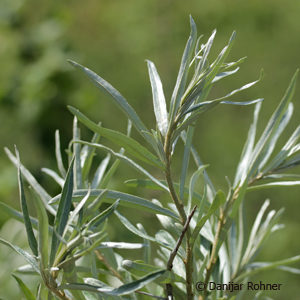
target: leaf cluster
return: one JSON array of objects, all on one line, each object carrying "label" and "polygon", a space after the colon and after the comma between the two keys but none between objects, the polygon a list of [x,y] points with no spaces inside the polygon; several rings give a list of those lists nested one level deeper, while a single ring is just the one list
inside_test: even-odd
[{"label": "leaf cluster", "polygon": [[[256,130],[262,99],[241,101],[231,100],[231,97],[251,87],[261,79],[246,84],[217,99],[210,99],[210,91],[218,81],[237,72],[244,58],[233,62],[226,62],[235,38],[235,32],[215,59],[210,62],[210,53],[216,32],[215,30],[205,44],[201,44],[202,36],[198,37],[195,23],[191,17],[191,31],[184,50],[174,89],[170,101],[166,101],[160,76],[153,62],[147,61],[153,99],[153,109],[156,120],[155,129],[149,130],[125,98],[108,82],[91,70],[71,60],[72,65],[84,72],[98,88],[107,93],[128,119],[128,131],[124,133],[103,127],[101,123],[95,123],[74,107],[68,107],[74,117],[72,140],[67,151],[68,167],[64,165],[61,151],[59,131],[55,133],[57,171],[43,168],[43,172],[56,181],[62,192],[57,195],[50,195],[21,163],[18,151],[5,150],[9,158],[18,169],[18,175],[21,212],[0,202],[1,208],[10,216],[24,223],[26,229],[30,253],[2,239],[0,241],[24,257],[28,264],[16,271],[22,273],[40,275],[40,284],[35,296],[18,276],[13,275],[27,299],[143,299],[149,297],[155,299],[213,299],[224,299],[226,291],[204,291],[198,296],[195,287],[196,281],[226,283],[230,281],[241,282],[260,271],[276,268],[299,274],[300,270],[285,266],[300,260],[299,255],[276,262],[255,262],[256,254],[270,234],[282,227],[278,223],[283,210],[267,212],[269,200],[264,203],[258,212],[249,235],[245,233],[244,203],[247,192],[277,186],[300,185],[299,175],[288,174],[284,171],[300,164],[299,144],[300,128],[299,126],[280,150],[274,154],[277,141],[291,118],[293,111],[292,99],[295,91],[296,73],[281,101],[268,122],[260,138],[256,142]],[[208,165],[203,164],[193,142],[196,121],[206,112],[220,104],[243,105],[255,104],[254,115],[233,183],[228,180],[228,191],[216,189],[208,174]],[[126,181],[127,185],[149,189],[159,190],[170,199],[164,207],[158,199],[148,199],[109,188],[109,182],[116,173],[120,163],[126,163],[143,177]],[[161,226],[154,236],[149,234],[142,224],[135,224],[119,212],[121,206],[154,214]],[[107,231],[113,213],[126,229],[140,238],[141,243],[115,242],[110,240]],[[172,164],[176,146],[181,141],[184,147],[178,180],[174,179]],[[122,249],[132,250],[143,249],[143,258],[135,261],[128,260],[122,253]],[[27,206],[28,196],[24,187],[23,178],[31,188],[30,200],[35,204],[37,218],[30,216]],[[94,133],[90,142],[81,139],[78,121]],[[144,140],[144,145],[130,136],[132,125]],[[97,151],[105,152],[106,156],[99,165],[94,167]],[[105,145],[105,139],[114,144],[117,150]],[[242,292],[231,299],[241,299]],[[192,157],[195,164],[189,163]]]}]

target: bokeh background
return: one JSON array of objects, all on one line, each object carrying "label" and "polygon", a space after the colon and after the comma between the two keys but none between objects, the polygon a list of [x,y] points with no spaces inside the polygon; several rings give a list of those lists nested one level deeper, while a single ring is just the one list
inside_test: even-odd
[{"label": "bokeh background", "polygon": [[[189,13],[195,19],[199,32],[207,39],[214,28],[218,30],[212,54],[216,54],[225,44],[233,30],[237,30],[237,39],[229,59],[234,60],[244,56],[249,57],[238,73],[219,84],[213,93],[218,96],[259,77],[260,68],[264,68],[265,78],[260,84],[241,95],[244,99],[265,98],[259,125],[261,129],[281,98],[293,74],[300,64],[300,0],[253,0],[249,1],[229,0],[162,0],[104,0],[70,1],[0,0],[0,7],[0,200],[18,208],[18,195],[16,171],[5,155],[3,147],[13,148],[14,143],[18,146],[23,162],[41,182],[55,194],[56,188],[41,172],[42,167],[55,167],[54,156],[54,131],[60,129],[62,146],[66,147],[71,137],[72,117],[65,105],[74,105],[95,121],[101,121],[104,126],[125,131],[126,120],[121,112],[83,76],[69,66],[66,60],[70,58],[90,67],[114,85],[136,109],[149,127],[153,126],[152,100],[145,59],[154,60],[163,81],[166,96],[169,100],[174,85],[181,56],[189,31]],[[234,173],[252,116],[253,108],[222,106],[204,115],[198,123],[196,134],[196,143],[204,162],[210,164],[209,173],[217,187],[226,189],[226,175],[233,179]],[[274,234],[256,259],[263,261],[271,261],[300,254],[299,186],[249,194],[246,204],[248,222],[252,222],[257,210],[266,198],[271,198],[271,209],[286,208],[282,221],[285,225],[285,229]],[[9,273],[23,261],[4,246],[0,246],[0,298],[6,300],[23,298]],[[279,271],[262,273],[253,280],[284,284],[281,291],[268,293],[274,299],[300,299],[299,276]],[[24,246],[26,242],[23,227],[0,211],[0,236]],[[124,179],[136,177],[135,173],[123,165],[111,185],[125,191],[136,192],[123,185]],[[285,137],[300,123],[299,87],[294,100],[295,111]],[[145,224],[153,224],[151,216],[141,215]],[[111,234],[113,239],[118,239],[118,230],[112,227]],[[178,155],[175,164],[179,164],[182,156]],[[253,299],[252,294],[244,298]]]}]

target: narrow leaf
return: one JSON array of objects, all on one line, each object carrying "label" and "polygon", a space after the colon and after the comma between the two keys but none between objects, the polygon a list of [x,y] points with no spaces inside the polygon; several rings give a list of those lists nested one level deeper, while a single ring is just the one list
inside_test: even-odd
[{"label": "narrow leaf", "polygon": [[90,221],[86,226],[89,228],[89,227],[93,226],[97,227],[98,226],[108,218],[116,209],[119,204],[120,200],[118,199],[117,201],[105,210],[91,220]]},{"label": "narrow leaf", "polygon": [[154,177],[146,170],[138,164],[131,159],[126,156],[119,153],[114,152],[113,150],[103,145],[99,144],[94,144],[82,141],[79,141],[80,143],[92,146],[97,148],[102,149],[106,151],[116,157],[125,162],[146,176],[154,182],[163,188],[164,190],[169,191],[168,187],[162,184],[159,180]]},{"label": "narrow leaf", "polygon": [[[100,184],[105,172],[110,160],[111,155],[109,153],[101,162],[99,165],[99,166],[96,171],[91,185],[91,189],[95,189],[99,187],[99,183]],[[95,149],[95,147],[90,147],[93,148]]]},{"label": "narrow leaf", "polygon": [[184,146],[184,152],[182,162],[181,172],[180,181],[180,193],[179,193],[181,201],[183,201],[184,192],[186,177],[187,172],[189,163],[189,159],[191,150],[192,140],[194,133],[194,127],[189,126],[188,128]]},{"label": "narrow leaf", "polygon": [[18,151],[16,148],[16,155],[19,163],[18,164],[18,179],[19,191],[20,201],[24,219],[25,229],[26,227],[27,239],[30,247],[32,251],[35,256],[38,256],[38,247],[36,239],[33,231],[31,222],[30,217],[28,211],[26,199],[23,185],[21,173],[20,168],[20,160]]},{"label": "narrow leaf", "polygon": [[192,17],[190,17],[190,22],[191,30],[190,35],[185,48],[182,58],[180,68],[178,74],[176,83],[173,92],[171,100],[170,109],[170,116],[169,123],[172,124],[175,118],[182,97],[184,93],[185,88],[188,75],[189,67],[192,57],[193,52],[197,39],[197,30],[196,25]]},{"label": "narrow leaf", "polygon": [[[7,214],[10,217],[20,222],[24,223],[24,217],[22,213],[9,206],[4,203],[0,201],[0,206],[1,212],[3,212]],[[36,230],[38,223],[38,221],[34,218],[30,217],[30,220],[32,225]]]},{"label": "narrow leaf", "polygon": [[161,168],[161,164],[155,155],[154,155],[148,150],[143,146],[133,139],[128,136],[117,131],[111,130],[112,129],[107,129],[98,125],[89,119],[83,114],[78,110],[70,106],[68,106],[69,109],[78,119],[81,122],[90,129],[95,132],[106,138],[116,144],[122,147],[131,154],[143,161],[148,163],[148,164],[157,166]]},{"label": "narrow leaf", "polygon": [[[112,190],[106,190],[105,197],[106,198],[102,201],[108,203],[113,203],[113,199],[114,200],[120,199],[120,205],[131,208],[138,209],[142,209],[151,213],[157,213],[169,216],[174,219],[178,220],[178,216],[173,212],[168,209],[156,205],[150,201],[140,197],[129,194],[116,191]],[[76,201],[76,198],[85,196],[88,190],[81,190],[73,192],[74,201]],[[99,189],[95,190],[91,190],[91,196],[96,197],[102,194],[104,190]],[[61,196],[62,195],[58,195],[51,200],[53,204],[58,202]]]},{"label": "narrow leaf", "polygon": [[66,175],[66,171],[65,168],[63,164],[62,157],[61,153],[60,140],[59,130],[56,130],[55,133],[55,150],[57,165],[60,172],[63,177],[67,176]]},{"label": "narrow leaf", "polygon": [[252,105],[263,101],[265,99],[261,98],[258,98],[258,99],[246,101],[242,101],[238,102],[234,101],[222,101],[221,104],[225,104],[236,105],[243,106]]},{"label": "narrow leaf", "polygon": [[23,257],[33,268],[37,273],[41,273],[40,272],[37,261],[35,257],[29,254],[29,253],[17,246],[12,244],[9,242],[1,238],[0,239],[0,243],[1,243],[7,246]]},{"label": "narrow leaf", "polygon": [[234,183],[235,188],[238,184],[242,185],[245,180],[247,176],[248,165],[249,166],[251,162],[251,158],[255,140],[257,123],[259,114],[261,107],[261,103],[257,103],[254,110],[254,114],[253,121],[250,127],[248,132],[248,136],[242,152],[241,158],[237,169],[235,178]]},{"label": "narrow leaf", "polygon": [[114,289],[112,288],[108,288],[106,285],[105,287],[92,285],[88,284],[72,283],[68,283],[61,286],[60,285],[60,289],[80,290],[93,292],[115,296],[120,296],[130,294],[142,288],[146,285],[153,281],[164,274],[166,272],[165,270],[161,270],[150,274],[140,279],[127,284],[126,284]]},{"label": "narrow leaf", "polygon": [[46,168],[42,168],[41,171],[48,175],[52,178],[62,187],[64,183],[64,179],[59,176],[56,172],[50,169]]},{"label": "narrow leaf", "polygon": [[[47,203],[51,200],[51,197],[44,189],[36,180],[30,172],[21,164],[20,165],[20,169],[22,174],[35,191],[41,198],[44,204],[47,209],[52,215],[56,215],[56,211]],[[9,149],[5,148],[5,151],[10,160],[13,162],[16,167],[18,167],[18,162],[16,157],[11,153]]]},{"label": "narrow leaf", "polygon": [[[106,173],[100,183],[100,188],[106,188],[108,185],[110,181],[110,180],[115,173],[120,163],[120,160],[118,159],[116,159],[112,165]],[[119,152],[122,153],[122,151]]]},{"label": "narrow leaf", "polygon": [[272,136],[277,129],[283,116],[288,108],[290,101],[291,101],[295,91],[296,79],[297,79],[298,69],[293,77],[289,86],[284,96],[271,117],[264,131],[256,145],[251,156],[251,167],[248,173],[249,177],[253,175],[257,169],[257,168],[261,161],[261,157],[263,157],[263,153],[266,146],[272,137]]},{"label": "narrow leaf", "polygon": [[258,262],[248,265],[249,269],[250,270],[248,270],[236,278],[234,280],[237,282],[241,281],[243,279],[254,275],[262,271],[264,271],[280,267],[288,264],[295,263],[300,261],[300,257],[299,255],[286,259],[280,260],[280,261],[264,263],[262,262],[258,263]]},{"label": "narrow leaf", "polygon": [[[41,271],[42,272],[44,272],[47,268],[48,270],[48,245],[49,229],[49,225],[48,216],[42,200],[37,196],[36,195],[34,203],[36,210],[38,221],[38,250],[40,259]],[[53,235],[55,235],[54,232]]]},{"label": "narrow leaf", "polygon": [[217,74],[212,81],[212,83],[214,83],[228,76],[235,74],[239,69],[239,67],[235,68],[234,70],[221,72],[222,73]]},{"label": "narrow leaf", "polygon": [[168,127],[168,117],[165,98],[162,85],[161,80],[158,73],[156,68],[153,62],[147,60],[147,63],[149,74],[152,90],[154,111],[158,128],[164,137],[166,135]]},{"label": "narrow leaf", "polygon": [[206,222],[211,216],[211,215],[215,213],[218,208],[225,203],[226,199],[224,192],[221,190],[219,190],[216,194],[215,198],[208,211],[197,223],[195,228],[190,239],[192,246],[195,242],[195,241],[199,235],[200,232],[202,228]]},{"label": "narrow leaf", "polygon": [[[54,222],[54,229],[56,233],[61,237],[63,233],[68,220],[71,207],[72,199],[73,188],[74,182],[73,173],[74,157],[70,164],[67,174],[64,186],[63,187],[62,192]],[[54,260],[59,242],[58,241],[57,235],[53,232],[52,239],[50,259],[50,264],[52,264]]]},{"label": "narrow leaf", "polygon": [[144,138],[150,142],[149,137],[143,134],[142,132],[144,131],[148,131],[146,127],[132,107],[128,104],[127,100],[110,84],[94,72],[87,68],[73,61],[69,60],[70,63],[75,67],[79,69],[85,73],[96,85],[97,87],[111,95],[116,104],[119,106],[132,122],[134,126],[135,126],[139,133],[141,133]]},{"label": "narrow leaf", "polygon": [[[86,145],[86,146],[83,147],[81,153],[81,157],[82,177],[84,183],[87,179],[88,181],[88,176],[91,168],[94,156],[95,148],[91,147],[90,147]],[[93,143],[98,143],[100,138],[100,134],[96,133],[94,133],[94,134],[91,141]],[[98,126],[101,126],[99,123]]]},{"label": "narrow leaf", "polygon": [[162,241],[157,238],[157,235],[155,238],[145,233],[144,231],[140,230],[130,223],[127,218],[126,218],[121,214],[117,211],[115,211],[116,216],[117,216],[123,225],[130,231],[136,235],[144,239],[146,239],[155,243],[169,250],[173,250],[172,245],[165,240]]},{"label": "narrow leaf", "polygon": [[247,188],[247,191],[252,191],[259,190],[263,189],[270,188],[278,186],[295,186],[300,185],[300,181],[276,181],[278,182],[273,182],[259,185],[251,186]]},{"label": "narrow leaf", "polygon": [[98,247],[98,249],[107,248],[124,249],[130,249],[128,250],[135,249],[140,249],[144,247],[145,245],[141,243],[135,243],[117,242],[102,242]]},{"label": "narrow leaf", "polygon": [[78,127],[78,121],[76,116],[75,115],[73,122],[73,142],[74,164],[74,170],[73,174],[74,178],[74,189],[81,189],[82,187],[82,179],[81,160],[81,146],[78,142],[77,144],[76,141],[80,140],[80,131]]},{"label": "narrow leaf", "polygon": [[198,181],[200,176],[208,165],[203,165],[199,167],[197,171],[194,172],[190,180],[189,187],[189,195],[187,208],[188,214],[190,213],[192,205],[192,201],[194,196],[194,190],[196,182]]},{"label": "narrow leaf", "polygon": [[31,291],[30,290],[26,285],[19,277],[14,274],[11,275],[15,278],[15,279],[17,282],[19,286],[19,287],[24,295],[26,299],[27,300],[35,300],[35,298]]}]

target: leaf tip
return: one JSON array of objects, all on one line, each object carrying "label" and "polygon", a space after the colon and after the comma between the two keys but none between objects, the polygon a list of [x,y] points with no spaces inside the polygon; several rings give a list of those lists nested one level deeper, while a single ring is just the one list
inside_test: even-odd
[{"label": "leaf tip", "polygon": [[68,64],[69,62],[73,67],[77,67],[80,65],[78,63],[70,59],[67,59]]}]

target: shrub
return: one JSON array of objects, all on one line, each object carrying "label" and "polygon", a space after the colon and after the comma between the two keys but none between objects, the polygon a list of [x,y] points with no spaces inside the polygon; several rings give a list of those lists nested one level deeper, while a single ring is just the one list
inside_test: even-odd
[{"label": "shrub", "polygon": [[[300,185],[299,176],[294,174],[286,174],[285,170],[298,165],[300,161],[299,147],[300,125],[279,152],[274,150],[278,139],[288,123],[293,113],[292,99],[294,94],[297,72],[293,78],[287,90],[260,137],[256,143],[256,126],[263,98],[241,101],[230,100],[232,96],[256,84],[260,79],[245,85],[217,99],[210,99],[209,95],[216,82],[237,72],[244,59],[233,62],[225,62],[236,37],[234,32],[227,44],[211,64],[208,59],[216,32],[214,31],[205,44],[201,44],[194,22],[191,18],[191,32],[183,54],[174,90],[168,108],[166,102],[161,81],[155,66],[151,61],[147,62],[153,97],[153,105],[157,128],[149,130],[124,97],[106,81],[89,69],[71,61],[72,65],[84,72],[100,89],[109,94],[129,120],[126,134],[106,128],[94,122],[75,108],[68,107],[74,116],[73,138],[67,151],[68,167],[64,166],[58,130],[55,135],[56,147],[55,151],[58,172],[44,168],[44,172],[55,180],[61,188],[61,194],[52,197],[21,163],[17,148],[14,155],[10,150],[5,149],[8,156],[18,169],[19,192],[22,213],[0,202],[0,207],[12,217],[24,223],[31,254],[1,238],[0,242],[23,256],[28,264],[18,269],[13,275],[27,299],[142,299],[146,298],[163,299],[222,299],[239,299],[244,291],[236,287],[258,272],[268,269],[279,268],[299,274],[298,269],[285,266],[300,260],[300,255],[275,262],[255,262],[255,256],[269,235],[281,227],[278,223],[282,210],[270,212],[265,216],[270,201],[265,201],[258,212],[249,235],[245,234],[244,202],[247,192],[277,186]],[[228,192],[215,187],[207,172],[208,165],[203,164],[197,151],[192,143],[197,119],[204,113],[221,104],[245,106],[255,104],[253,119],[233,182],[228,180]],[[154,199],[150,200],[109,188],[109,183],[122,161],[142,174],[142,178],[125,181],[127,185],[160,191],[167,203]],[[141,224],[135,225],[118,211],[121,206],[154,214],[160,223],[160,230],[153,235]],[[112,214],[116,215],[126,229],[141,238],[140,243],[110,241],[108,231]],[[172,163],[177,145],[181,142],[185,145],[178,183],[174,179]],[[39,275],[40,280],[36,295],[29,290],[18,274]],[[29,215],[23,177],[31,188],[30,198],[36,209],[36,218]],[[125,258],[122,249],[132,250],[143,249],[143,256],[134,261]],[[95,134],[90,142],[81,139],[78,121]],[[144,145],[130,136],[132,125],[144,140]],[[107,153],[106,157],[95,167],[96,150]],[[119,149],[115,150],[101,143],[103,137]],[[212,288],[218,284],[228,284],[227,289]],[[237,290],[232,295],[230,288]]]}]

